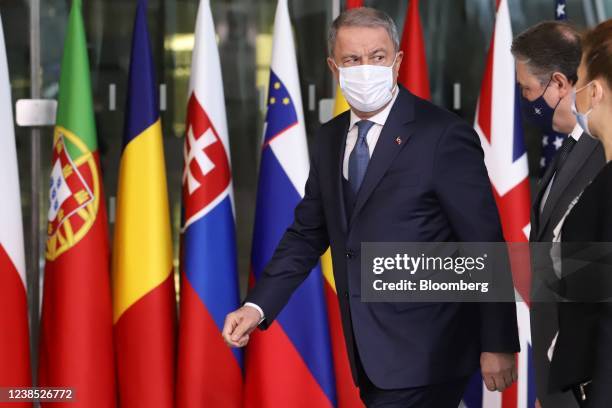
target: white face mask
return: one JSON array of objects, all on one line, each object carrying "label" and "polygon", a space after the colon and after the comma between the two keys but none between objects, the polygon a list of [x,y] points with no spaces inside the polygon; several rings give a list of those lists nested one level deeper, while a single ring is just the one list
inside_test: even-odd
[{"label": "white face mask", "polygon": [[571,108],[572,112],[576,117],[578,123],[585,133],[592,138],[596,139],[592,134],[589,129],[588,124],[588,115],[592,112],[593,108],[590,108],[587,112],[583,113],[578,112],[576,105],[576,94],[587,88],[593,82],[589,82],[588,84],[584,86],[579,89],[574,89],[572,93],[572,104]]},{"label": "white face mask", "polygon": [[339,83],[343,94],[350,106],[359,111],[364,112],[372,112],[381,108],[391,100],[394,85],[393,74],[393,69],[397,56],[397,54],[391,66],[365,65],[361,65],[346,67],[340,67],[336,66],[339,71]]}]

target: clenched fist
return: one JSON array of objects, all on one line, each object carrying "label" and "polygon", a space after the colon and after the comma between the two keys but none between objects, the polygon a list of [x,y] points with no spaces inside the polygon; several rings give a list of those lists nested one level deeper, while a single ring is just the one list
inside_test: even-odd
[{"label": "clenched fist", "polygon": [[489,391],[502,391],[511,385],[515,381],[517,380],[517,374],[514,354],[506,353],[500,353],[482,352],[480,361],[483,380],[485,383]]},{"label": "clenched fist", "polygon": [[248,306],[242,306],[242,307],[227,315],[225,321],[222,333],[225,342],[232,347],[243,347],[248,343],[251,333],[257,326],[260,322],[261,318],[259,311],[252,307]]}]

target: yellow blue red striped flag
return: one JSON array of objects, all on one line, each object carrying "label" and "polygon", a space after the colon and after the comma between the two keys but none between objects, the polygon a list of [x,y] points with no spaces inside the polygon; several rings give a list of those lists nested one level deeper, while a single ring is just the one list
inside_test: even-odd
[{"label": "yellow blue red striped flag", "polygon": [[113,287],[113,309],[120,405],[127,407],[174,407],[174,360],[176,319],[175,292],[172,270],[172,245],[162,136],[155,77],[146,18],[146,0],[139,0],[137,8],[133,34],[123,146],[119,174],[118,197],[112,269]]}]

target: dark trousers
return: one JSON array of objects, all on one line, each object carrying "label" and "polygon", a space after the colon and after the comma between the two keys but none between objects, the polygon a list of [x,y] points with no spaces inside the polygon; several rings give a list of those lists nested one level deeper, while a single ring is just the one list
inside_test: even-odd
[{"label": "dark trousers", "polygon": [[368,408],[456,408],[458,407],[470,377],[462,378],[444,383],[410,388],[396,389],[387,390],[378,388],[370,381],[363,368],[359,357],[356,358],[359,381],[360,398]]}]

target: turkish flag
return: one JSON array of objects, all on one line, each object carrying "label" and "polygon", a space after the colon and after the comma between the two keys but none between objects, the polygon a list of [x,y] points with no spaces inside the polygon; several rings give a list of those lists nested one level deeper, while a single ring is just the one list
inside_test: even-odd
[{"label": "turkish flag", "polygon": [[429,83],[428,70],[422,28],[419,13],[419,0],[411,0],[408,9],[405,20],[400,49],[404,52],[403,61],[400,67],[398,81],[414,94],[424,99],[430,100],[431,96]]}]

